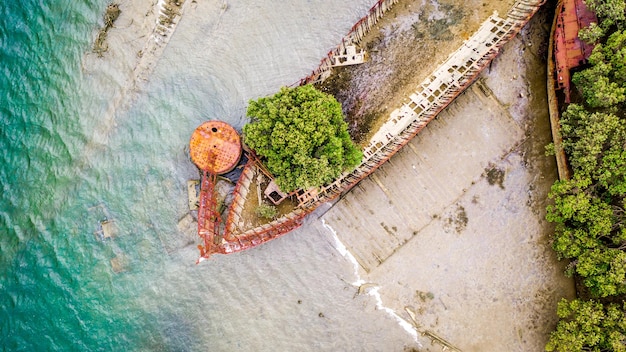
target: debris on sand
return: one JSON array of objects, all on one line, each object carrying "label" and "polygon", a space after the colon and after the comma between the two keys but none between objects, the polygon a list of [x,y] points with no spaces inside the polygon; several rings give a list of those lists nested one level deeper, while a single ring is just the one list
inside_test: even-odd
[{"label": "debris on sand", "polygon": [[110,3],[107,7],[104,16],[104,25],[99,31],[93,46],[93,52],[98,54],[99,57],[102,57],[102,54],[108,50],[107,37],[108,30],[113,27],[114,22],[115,22],[121,13],[121,11],[118,4],[114,3]]}]

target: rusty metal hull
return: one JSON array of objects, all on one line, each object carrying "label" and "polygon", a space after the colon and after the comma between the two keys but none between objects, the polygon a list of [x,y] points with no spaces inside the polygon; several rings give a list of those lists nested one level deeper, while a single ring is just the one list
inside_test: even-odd
[{"label": "rusty metal hull", "polygon": [[[409,97],[410,102],[393,112],[389,118],[394,124],[402,120],[403,127],[383,134],[380,141],[372,141],[365,151],[363,161],[355,170],[342,174],[334,183],[312,190],[299,190],[295,197],[298,205],[278,218],[260,225],[250,226],[246,222],[245,213],[250,213],[249,205],[254,193],[261,193],[254,187],[259,174],[263,172],[263,168],[253,156],[246,165],[233,192],[233,200],[229,207],[223,234],[214,237],[215,245],[201,253],[201,261],[213,254],[227,254],[240,251],[254,247],[285,234],[300,226],[305,216],[322,204],[332,200],[348,191],[384,163],[407,143],[463,91],[472,84],[476,77],[497,55],[501,47],[517,34],[542,5],[544,1],[532,0],[518,1],[504,18],[493,15],[485,22],[473,37],[469,39],[436,70],[433,75],[421,84],[416,92]],[[322,77],[325,68],[321,68],[302,81],[302,85]],[[372,10],[374,19],[381,16],[382,11],[375,6]],[[390,5],[385,1],[380,1],[376,4]],[[361,19],[360,23],[368,22]],[[362,26],[356,26],[358,31]]]},{"label": "rusty metal hull", "polygon": [[593,22],[598,22],[595,14],[588,9],[582,0],[565,0],[559,2],[557,6],[554,31],[551,39],[554,42],[553,53],[555,60],[556,81],[558,88],[563,90],[566,104],[570,102],[571,70],[584,64],[590,56],[594,46],[581,41],[578,37],[578,33],[581,28],[587,27]]}]

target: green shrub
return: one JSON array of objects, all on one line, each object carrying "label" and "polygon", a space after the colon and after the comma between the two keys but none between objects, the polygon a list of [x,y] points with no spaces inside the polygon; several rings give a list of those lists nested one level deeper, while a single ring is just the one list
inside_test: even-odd
[{"label": "green shrub", "polygon": [[362,153],[354,144],[350,138],[340,103],[332,96],[317,90],[310,85],[293,88],[282,88],[273,96],[260,98],[250,102],[246,113],[252,121],[243,127],[244,142],[263,158],[264,164],[274,177],[277,185],[282,191],[287,193],[299,188],[306,189],[323,185],[332,181],[344,171],[357,166],[362,158]]},{"label": "green shrub", "polygon": [[256,215],[261,218],[268,219],[273,219],[277,216],[278,212],[276,207],[272,205],[269,205],[264,203],[259,205],[256,209]]}]

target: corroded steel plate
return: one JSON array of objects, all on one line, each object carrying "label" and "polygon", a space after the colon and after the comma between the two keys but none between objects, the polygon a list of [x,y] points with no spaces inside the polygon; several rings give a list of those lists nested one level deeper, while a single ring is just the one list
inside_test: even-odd
[{"label": "corroded steel plate", "polygon": [[193,162],[202,170],[215,174],[220,174],[225,173],[233,169],[239,160],[241,155],[241,143],[239,135],[233,127],[226,123],[221,121],[208,121],[199,126],[192,134],[190,142],[190,154]]}]

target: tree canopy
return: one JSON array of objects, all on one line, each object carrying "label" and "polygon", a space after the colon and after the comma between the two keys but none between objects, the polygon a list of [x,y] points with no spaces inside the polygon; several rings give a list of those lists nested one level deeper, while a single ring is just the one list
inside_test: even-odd
[{"label": "tree canopy", "polygon": [[585,285],[594,296],[603,297],[614,295],[626,294],[626,229],[623,225],[624,220],[623,205],[615,206],[594,194],[592,189],[585,187],[584,183],[575,178],[571,180],[558,181],[552,188],[549,196],[554,199],[555,204],[548,207],[547,220],[556,223],[555,232],[553,238],[553,247],[559,258],[568,258],[574,260],[568,270],[567,275],[578,274]]},{"label": "tree canopy", "polygon": [[561,129],[564,140],[563,147],[569,157],[570,163],[579,180],[584,180],[588,183],[598,183],[602,188],[597,193],[606,191],[612,196],[626,195],[626,155],[624,151],[626,144],[626,125],[624,119],[619,117],[615,114],[598,111],[591,113],[578,104],[570,104],[562,116],[561,123]]},{"label": "tree canopy", "polygon": [[553,186],[549,196],[554,199],[554,204],[547,207],[547,219],[556,224],[553,240],[553,247],[559,257],[572,259],[567,275],[577,274],[593,296],[602,297],[626,294],[626,215],[625,211],[626,191],[626,123],[620,105],[624,100],[625,83],[617,79],[621,74],[621,61],[615,59],[615,55],[620,56],[626,40],[621,31],[617,31],[609,37],[605,44],[596,46],[590,60],[591,67],[574,75],[573,80],[577,87],[582,89],[586,105],[570,104],[562,115],[560,123],[564,149],[567,155],[573,174],[572,179],[557,181]]},{"label": "tree canopy", "polygon": [[610,27],[616,25],[620,25],[624,23],[626,19],[626,2],[623,0],[585,0],[585,3],[590,10],[596,13],[601,21],[601,26],[608,29]]},{"label": "tree canopy", "polygon": [[[571,179],[556,181],[549,195],[555,202],[547,207],[547,219],[556,224],[552,244],[559,258],[571,259],[566,274],[576,276],[586,289],[580,290],[581,298],[570,302],[564,300],[559,303],[557,313],[560,319],[546,346],[547,351],[571,351],[626,352],[626,220],[626,117],[624,103],[626,99],[626,6],[624,0],[584,0],[589,8],[597,13],[600,22],[580,31],[579,38],[596,45],[586,67],[573,75],[572,80],[584,99],[568,106],[560,121],[564,147],[573,175]],[[583,300],[592,296],[594,300]]]},{"label": "tree canopy", "polygon": [[547,207],[547,219],[556,224],[553,240],[553,247],[560,258],[569,258],[573,260],[568,274],[578,274],[593,295],[601,297],[626,293],[626,215],[624,211],[624,204],[626,193],[626,129],[624,121],[616,115],[599,111],[591,113],[579,105],[571,104],[562,116],[561,122],[564,148],[568,156],[574,175],[570,180],[557,181],[553,186],[549,196],[554,199],[554,204]]},{"label": "tree canopy", "polygon": [[282,87],[275,95],[250,101],[246,112],[251,121],[243,127],[244,142],[262,157],[265,165],[275,178],[276,183],[282,191],[289,192],[299,188],[306,189],[329,183],[344,171],[358,165],[362,158],[362,153],[353,143],[347,130],[347,125],[344,120],[341,105],[333,96],[319,91],[310,85],[293,88]]},{"label": "tree canopy", "polygon": [[626,352],[626,316],[624,312],[626,304],[622,307],[615,304],[604,305],[593,300],[585,301],[577,299],[570,302],[564,299],[558,303],[557,312],[560,320],[555,331],[551,333],[549,342],[546,347],[546,351],[574,352],[583,351],[595,351],[600,352],[605,351]]},{"label": "tree canopy", "polygon": [[[582,93],[588,105],[593,108],[605,108],[613,106],[626,101],[626,30],[618,30],[609,36],[605,43],[599,43],[595,46],[591,55],[588,60],[591,66],[581,71],[573,74],[572,81]],[[590,37],[594,36],[589,34]]]}]

